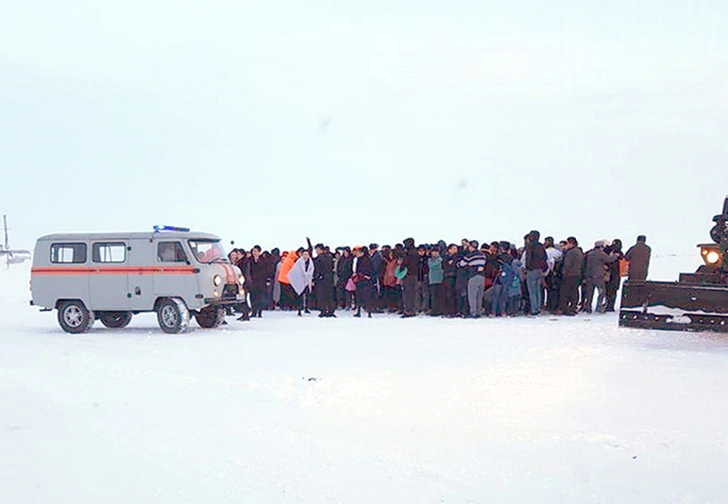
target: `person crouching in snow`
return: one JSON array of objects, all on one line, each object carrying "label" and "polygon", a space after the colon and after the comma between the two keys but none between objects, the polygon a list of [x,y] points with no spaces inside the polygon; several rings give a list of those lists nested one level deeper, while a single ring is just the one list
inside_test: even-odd
[{"label": "person crouching in snow", "polygon": [[288,275],[291,286],[298,297],[298,316],[302,316],[302,309],[306,314],[310,313],[308,306],[308,298],[311,294],[312,284],[315,270],[314,263],[308,250],[299,249],[299,258],[295,263]]},{"label": "person crouching in snow", "polygon": [[352,278],[356,287],[355,294],[357,311],[353,317],[361,317],[361,310],[363,306],[367,312],[369,318],[371,318],[372,308],[371,304],[372,298],[373,266],[366,247],[356,247],[354,250],[354,258],[352,268],[353,273]]}]

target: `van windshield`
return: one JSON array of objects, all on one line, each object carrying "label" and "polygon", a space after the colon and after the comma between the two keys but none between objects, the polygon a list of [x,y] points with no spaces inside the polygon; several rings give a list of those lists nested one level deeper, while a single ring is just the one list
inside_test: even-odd
[{"label": "van windshield", "polygon": [[194,239],[196,240],[188,240],[188,243],[192,251],[195,258],[202,263],[225,262],[229,262],[226,254],[219,240]]}]

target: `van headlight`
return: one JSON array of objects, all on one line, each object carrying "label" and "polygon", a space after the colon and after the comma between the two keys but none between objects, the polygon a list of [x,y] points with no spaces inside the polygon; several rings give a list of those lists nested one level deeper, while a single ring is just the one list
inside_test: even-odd
[{"label": "van headlight", "polygon": [[220,275],[214,275],[213,280],[213,284],[216,286],[220,286],[222,282],[222,279]]},{"label": "van headlight", "polygon": [[706,265],[711,266],[718,264],[721,260],[722,256],[720,251],[716,248],[712,246],[701,247],[701,255]]}]

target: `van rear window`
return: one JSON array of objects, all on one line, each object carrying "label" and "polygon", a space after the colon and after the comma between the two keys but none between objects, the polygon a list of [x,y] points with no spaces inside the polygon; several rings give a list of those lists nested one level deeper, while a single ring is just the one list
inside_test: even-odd
[{"label": "van rear window", "polygon": [[122,242],[114,242],[112,243],[94,243],[92,248],[93,262],[100,263],[124,263],[126,260],[126,244]]},{"label": "van rear window", "polygon": [[51,263],[72,264],[85,263],[87,255],[87,247],[85,243],[55,243],[51,245]]}]

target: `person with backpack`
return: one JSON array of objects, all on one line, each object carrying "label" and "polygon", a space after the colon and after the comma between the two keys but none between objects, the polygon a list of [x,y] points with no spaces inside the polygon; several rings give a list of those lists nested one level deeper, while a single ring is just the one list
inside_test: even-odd
[{"label": "person with backpack", "polygon": [[522,283],[524,275],[522,263],[520,259],[514,258],[510,265],[513,275],[507,291],[507,304],[506,311],[508,315],[512,317],[517,316],[521,308],[523,298]]}]

